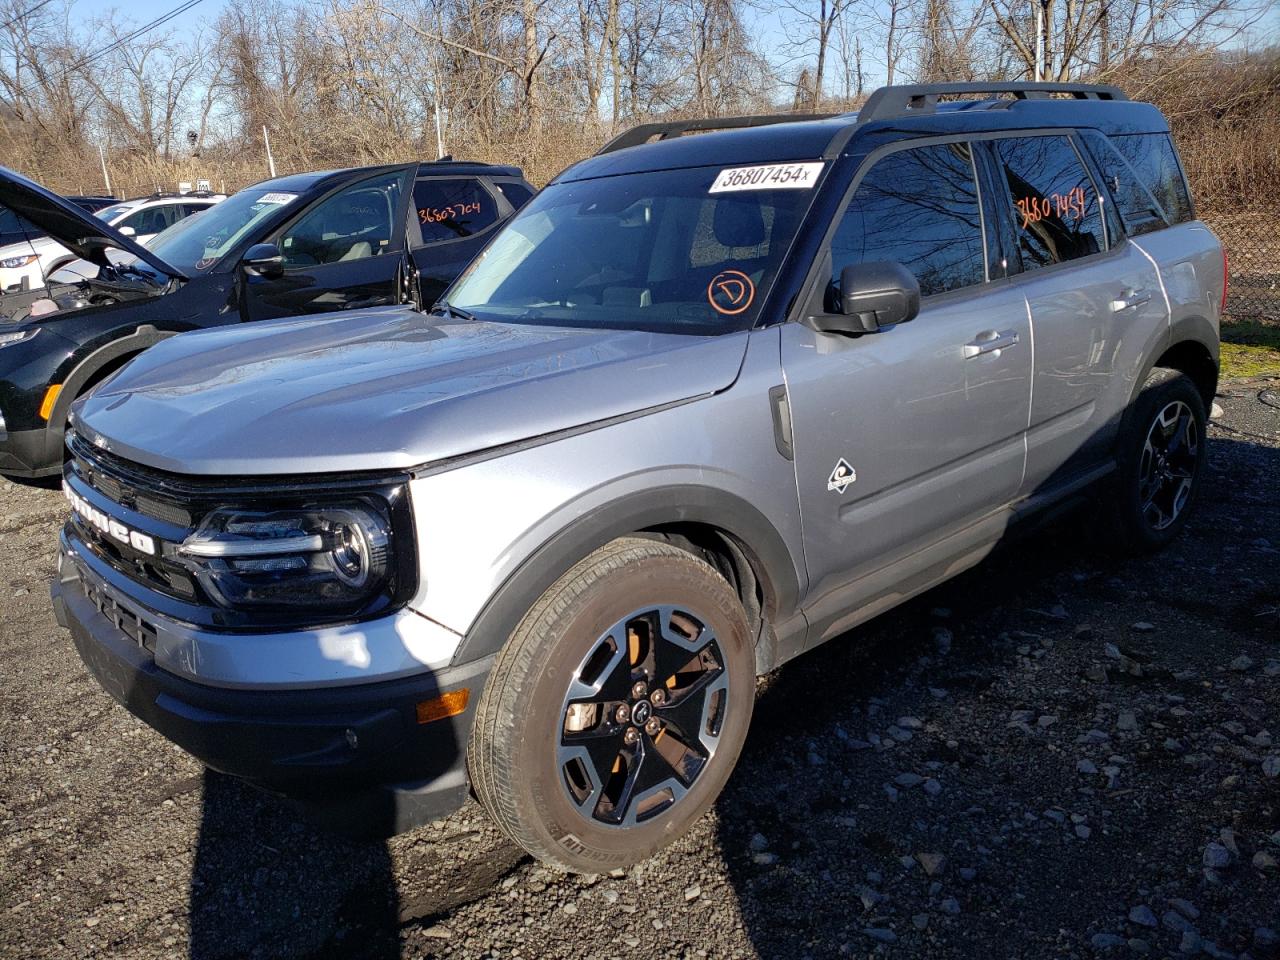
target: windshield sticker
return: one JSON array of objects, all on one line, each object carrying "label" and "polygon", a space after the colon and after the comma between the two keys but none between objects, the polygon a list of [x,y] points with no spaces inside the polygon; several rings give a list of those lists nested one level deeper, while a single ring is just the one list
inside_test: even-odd
[{"label": "windshield sticker", "polygon": [[283,205],[291,202],[297,198],[296,194],[280,192],[272,192],[262,195],[257,202],[263,204],[276,204]]},{"label": "windshield sticker", "polygon": [[804,163],[776,164],[724,169],[720,171],[709,190],[711,194],[726,192],[775,189],[809,189],[813,187],[824,166],[823,162],[808,162]]},{"label": "windshield sticker", "polygon": [[724,315],[730,316],[740,314],[749,308],[754,299],[755,289],[754,284],[748,275],[738,270],[726,270],[717,274],[708,285],[707,292],[708,301],[713,309]]},{"label": "windshield sticker", "polygon": [[1026,229],[1030,224],[1039,222],[1047,217],[1054,216],[1061,220],[1069,216],[1077,220],[1082,219],[1086,212],[1086,195],[1083,187],[1076,187],[1064,194],[1054,193],[1046,197],[1027,197],[1016,200],[1015,205],[1022,218],[1020,229]]}]

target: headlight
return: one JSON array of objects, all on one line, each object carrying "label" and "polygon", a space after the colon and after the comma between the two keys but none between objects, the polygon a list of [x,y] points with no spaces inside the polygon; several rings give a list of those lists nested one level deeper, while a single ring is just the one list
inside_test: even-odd
[{"label": "headlight", "polygon": [[38,329],[34,327],[16,331],[4,332],[0,332],[0,347],[6,346],[26,340],[35,335]]},{"label": "headlight", "polygon": [[372,499],[267,511],[219,508],[210,512],[177,551],[181,559],[213,601],[226,608],[242,610],[270,608],[355,613],[394,587],[392,525],[385,507]]},{"label": "headlight", "polygon": [[26,266],[38,260],[38,256],[34,254],[8,258],[0,260],[0,267],[14,269]]}]

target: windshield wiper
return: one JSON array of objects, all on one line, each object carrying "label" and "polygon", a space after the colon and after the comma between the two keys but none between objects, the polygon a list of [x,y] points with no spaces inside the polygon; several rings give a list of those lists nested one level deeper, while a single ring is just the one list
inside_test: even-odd
[{"label": "windshield wiper", "polygon": [[473,314],[466,310],[453,305],[445,301],[437,301],[431,308],[430,315],[441,315],[470,322],[478,322],[478,318]]}]

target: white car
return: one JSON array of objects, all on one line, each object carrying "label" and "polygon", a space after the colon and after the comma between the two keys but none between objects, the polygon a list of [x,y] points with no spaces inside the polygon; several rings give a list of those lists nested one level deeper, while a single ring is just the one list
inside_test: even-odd
[{"label": "white car", "polygon": [[[122,201],[97,211],[94,215],[116,228],[122,234],[144,244],[162,230],[225,199],[225,195],[200,193],[181,195],[162,195]],[[25,278],[28,287],[33,289],[43,286],[51,273],[77,262],[77,257],[60,243],[48,236],[33,240],[17,242],[0,248],[0,291],[22,285]],[[82,263],[86,268],[97,272],[90,264]]]}]

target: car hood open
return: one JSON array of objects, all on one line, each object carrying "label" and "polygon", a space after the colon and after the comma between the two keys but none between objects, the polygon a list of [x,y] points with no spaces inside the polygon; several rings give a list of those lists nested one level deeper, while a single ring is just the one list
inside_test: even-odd
[{"label": "car hood open", "polygon": [[104,221],[39,185],[4,167],[0,167],[0,203],[44,231],[51,238],[66,247],[79,257],[100,266],[107,266],[105,247],[114,247],[133,255],[158,271],[171,277],[185,279],[186,275],[133,240],[121,234]]},{"label": "car hood open", "polygon": [[189,333],[163,342],[143,353],[76,407],[75,426],[92,442],[123,457],[162,470],[195,475],[248,476],[400,469],[444,460],[715,393],[736,380],[745,351],[747,333],[709,337],[622,330],[578,329],[449,320],[403,308],[381,308]]}]

